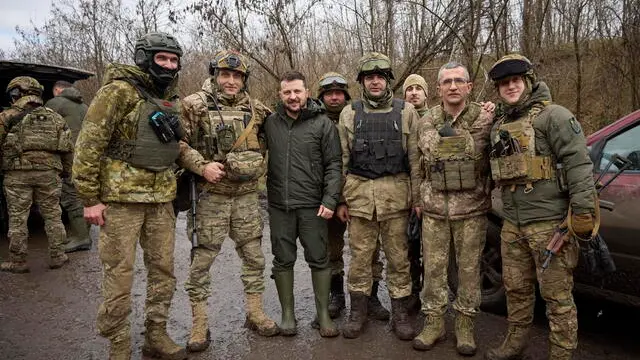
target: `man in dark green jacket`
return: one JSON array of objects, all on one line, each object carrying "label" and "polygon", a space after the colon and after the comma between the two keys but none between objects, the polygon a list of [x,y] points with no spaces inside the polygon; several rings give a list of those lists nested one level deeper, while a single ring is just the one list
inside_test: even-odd
[{"label": "man in dark green jacket", "polygon": [[332,218],[339,196],[341,180],[341,150],[337,131],[332,121],[324,114],[321,105],[309,97],[304,75],[298,72],[288,72],[282,77],[280,94],[281,102],[276,106],[276,111],[266,119],[263,126],[269,157],[267,183],[273,262],[273,274],[282,310],[281,335],[295,335],[297,331],[294,311],[293,270],[297,251],[295,239],[299,238],[304,249],[305,259],[311,269],[320,334],[324,337],[333,337],[340,334],[328,313],[329,292],[331,272],[329,267],[327,221]]},{"label": "man in dark green jacket", "polygon": [[[67,213],[69,220],[70,231],[71,235],[67,237],[67,243],[65,246],[65,252],[71,252],[91,249],[91,240],[89,231],[90,225],[84,220],[83,213],[83,205],[78,196],[70,177],[62,179],[62,193],[60,201],[61,205]],[[73,143],[75,144],[82,125],[82,122],[87,112],[88,106],[84,104],[80,91],[74,87],[71,83],[62,80],[55,83],[53,89],[54,98],[51,99],[44,105],[60,114],[65,120],[71,131],[72,139]]]},{"label": "man in dark green jacket", "polygon": [[[524,350],[534,313],[536,280],[546,304],[550,330],[549,341],[549,360],[569,360],[577,344],[577,314],[572,294],[573,284],[573,270],[577,264],[579,253],[578,239],[589,240],[593,234],[596,199],[592,176],[593,166],[588,154],[584,135],[578,122],[569,110],[552,102],[549,89],[545,83],[537,80],[530,61],[521,55],[511,54],[502,58],[494,65],[489,73],[497,88],[500,98],[499,110],[491,134],[491,166],[492,178],[501,189],[505,222],[501,234],[501,248],[504,284],[506,289],[509,329],[502,345],[487,352],[486,359],[503,360],[518,358]],[[567,230],[562,248],[544,270],[542,265],[546,259],[544,251],[558,227]]]}]

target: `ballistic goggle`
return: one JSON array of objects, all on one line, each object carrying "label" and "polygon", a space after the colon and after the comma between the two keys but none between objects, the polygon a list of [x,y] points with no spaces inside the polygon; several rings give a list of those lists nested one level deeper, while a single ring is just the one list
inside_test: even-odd
[{"label": "ballistic goggle", "polygon": [[325,88],[323,87],[328,87],[337,85],[337,86],[346,88],[348,85],[347,81],[343,78],[339,76],[330,76],[328,77],[323,79],[319,82],[319,86]]}]

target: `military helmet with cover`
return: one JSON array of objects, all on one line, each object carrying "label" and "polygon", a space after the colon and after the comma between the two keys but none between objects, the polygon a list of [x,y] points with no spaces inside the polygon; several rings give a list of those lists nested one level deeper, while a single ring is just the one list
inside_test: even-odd
[{"label": "military helmet with cover", "polygon": [[30,95],[41,96],[44,90],[44,88],[35,78],[27,76],[19,76],[12,79],[9,83],[6,89],[6,92],[13,101],[23,96]]},{"label": "military helmet with cover", "polygon": [[339,90],[344,92],[347,101],[351,99],[350,95],[348,91],[348,83],[344,76],[336,72],[329,72],[322,75],[318,82],[318,97],[321,101],[325,92],[332,90]]},{"label": "military helmet with cover", "polygon": [[521,75],[529,79],[531,83],[535,83],[535,74],[533,70],[533,65],[529,59],[522,55],[514,53],[506,55],[499,59],[492,67],[489,72],[489,77],[495,82],[510,76]]},{"label": "military helmet with cover", "polygon": [[149,73],[153,79],[162,84],[169,84],[175,77],[180,68],[180,63],[176,69],[166,69],[155,63],[154,59],[154,55],[159,52],[165,52],[172,53],[180,57],[184,54],[182,48],[174,36],[160,32],[151,32],[142,36],[136,41],[134,59],[136,65],[144,71]]},{"label": "military helmet with cover", "polygon": [[363,75],[376,74],[380,74],[392,80],[394,79],[390,59],[386,55],[376,52],[370,52],[361,57],[358,62],[358,68],[357,81],[361,82]]},{"label": "military helmet with cover", "polygon": [[220,69],[226,69],[238,72],[245,76],[245,80],[249,75],[249,68],[248,59],[244,56],[238,52],[233,50],[222,50],[214,55],[214,59],[210,62],[209,67],[209,72],[211,76],[215,76]]}]

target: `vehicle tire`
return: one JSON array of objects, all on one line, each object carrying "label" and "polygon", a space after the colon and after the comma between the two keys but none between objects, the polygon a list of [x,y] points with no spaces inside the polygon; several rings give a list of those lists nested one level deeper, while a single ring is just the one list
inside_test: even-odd
[{"label": "vehicle tire", "polygon": [[[502,279],[502,267],[500,241],[501,224],[491,219],[490,218],[487,231],[486,242],[481,261],[481,277],[482,297],[481,308],[486,311],[497,313],[506,313],[506,307],[505,289]],[[457,266],[452,246],[452,252],[449,257],[448,278],[449,288],[456,295],[458,285]]]}]

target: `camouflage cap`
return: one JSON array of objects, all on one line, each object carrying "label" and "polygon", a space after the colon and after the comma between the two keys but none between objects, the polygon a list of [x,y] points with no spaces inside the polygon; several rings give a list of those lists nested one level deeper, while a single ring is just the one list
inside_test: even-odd
[{"label": "camouflage cap", "polygon": [[360,81],[363,75],[373,74],[375,73],[383,75],[391,79],[395,79],[392,71],[390,59],[386,55],[376,52],[370,52],[361,57],[358,62],[358,71],[357,80]]},{"label": "camouflage cap", "polygon": [[350,100],[351,98],[348,91],[348,83],[345,77],[340,74],[336,72],[329,72],[322,75],[318,82],[318,98],[321,99],[324,93],[331,90],[338,90],[343,91],[347,100]]},{"label": "camouflage cap", "polygon": [[14,89],[19,89],[24,94],[29,94],[34,95],[41,96],[44,88],[35,78],[26,76],[20,76],[12,79],[9,83],[6,89],[6,93],[10,92]]},{"label": "camouflage cap", "polygon": [[250,75],[249,74],[249,66],[248,59],[244,56],[238,52],[234,50],[222,50],[215,54],[214,59],[210,62],[209,71],[212,76],[215,74],[216,70],[222,69],[226,69],[236,71],[241,73],[246,76]]},{"label": "camouflage cap", "polygon": [[492,67],[489,72],[489,76],[494,82],[504,78],[515,75],[521,75],[529,77],[534,81],[534,76],[533,65],[529,59],[517,53],[506,55],[499,59]]},{"label": "camouflage cap", "polygon": [[425,94],[426,97],[427,95],[428,87],[426,82],[424,78],[421,76],[417,74],[412,74],[408,76],[403,84],[403,95],[407,94],[406,93],[407,88],[414,85],[420,86],[423,90]]}]

